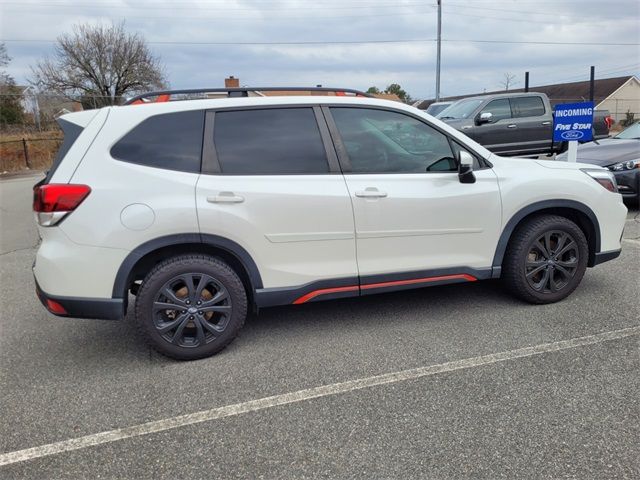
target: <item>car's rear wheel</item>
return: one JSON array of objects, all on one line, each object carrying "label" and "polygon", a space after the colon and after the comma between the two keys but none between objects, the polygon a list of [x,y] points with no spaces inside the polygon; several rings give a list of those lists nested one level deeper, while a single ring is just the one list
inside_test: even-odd
[{"label": "car's rear wheel", "polygon": [[219,260],[206,255],[181,255],[169,259],[156,266],[145,278],[139,290],[136,301],[136,322],[139,330],[150,345],[162,354],[181,360],[190,360],[211,356],[226,347],[237,335],[245,320],[247,311],[247,296],[241,280],[231,267]]},{"label": "car's rear wheel", "polygon": [[572,221],[563,217],[551,215],[533,217],[517,228],[511,238],[505,255],[501,276],[506,287],[516,296],[528,302],[538,304],[552,303],[563,299],[573,292],[580,282],[585,272],[588,259],[588,243],[582,230]]}]

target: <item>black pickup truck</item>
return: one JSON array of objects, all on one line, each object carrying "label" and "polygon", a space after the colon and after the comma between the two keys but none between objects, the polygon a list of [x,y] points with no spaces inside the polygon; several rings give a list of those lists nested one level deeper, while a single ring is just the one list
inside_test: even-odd
[{"label": "black pickup truck", "polygon": [[[566,142],[553,142],[553,111],[548,98],[544,93],[513,93],[495,94],[465,98],[454,103],[438,114],[437,118],[444,121],[495,153],[506,156],[547,154],[560,153],[567,149]],[[607,110],[595,110],[594,115],[594,139],[609,137],[610,116]]]}]

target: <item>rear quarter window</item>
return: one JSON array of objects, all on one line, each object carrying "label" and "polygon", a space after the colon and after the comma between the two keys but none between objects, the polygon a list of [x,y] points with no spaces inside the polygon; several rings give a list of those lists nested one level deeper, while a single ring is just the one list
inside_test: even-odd
[{"label": "rear quarter window", "polygon": [[51,169],[47,172],[45,182],[48,183],[66,155],[83,131],[83,127],[60,118],[57,121],[64,134],[64,139],[52,163]]},{"label": "rear quarter window", "polygon": [[111,156],[118,160],[150,167],[194,173],[200,173],[204,122],[204,111],[189,111],[157,115],[148,118],[135,127],[114,145],[111,150]]}]

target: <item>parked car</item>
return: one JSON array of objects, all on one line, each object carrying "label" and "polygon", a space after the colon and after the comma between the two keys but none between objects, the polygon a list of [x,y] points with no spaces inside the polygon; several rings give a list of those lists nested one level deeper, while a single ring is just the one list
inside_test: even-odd
[{"label": "parked car", "polygon": [[[566,151],[566,142],[553,142],[553,110],[546,95],[542,93],[501,93],[467,98],[457,101],[436,116],[495,153],[508,156],[550,154]],[[599,111],[594,118],[595,138],[603,138],[608,136],[609,129],[604,119],[608,116],[608,111]]]},{"label": "parked car", "polygon": [[452,101],[447,101],[443,102],[435,102],[428,106],[425,111],[428,115],[429,114],[433,116],[436,116],[445,109],[453,103]]},{"label": "parked car", "polygon": [[[619,191],[625,199],[633,201],[640,204],[640,123],[636,122],[613,137],[595,142],[591,142],[579,145],[577,151],[577,158],[579,162],[596,165],[608,168],[615,176]],[[556,160],[567,161],[567,153],[556,156]]]},{"label": "parked car", "polygon": [[562,300],[578,287],[586,269],[619,256],[626,211],[610,171],[598,167],[560,162],[502,159],[450,126],[417,109],[395,102],[355,96],[238,97],[239,89],[230,89],[230,98],[189,100],[110,107],[60,116],[65,138],[57,159],[44,180],[35,186],[33,207],[42,239],[33,268],[38,296],[50,313],[68,317],[119,319],[127,312],[130,293],[135,295],[135,323],[149,344],[164,354],[179,359],[201,358],[219,352],[236,337],[249,311],[266,307],[502,277],[506,288],[522,300],[539,305]]}]

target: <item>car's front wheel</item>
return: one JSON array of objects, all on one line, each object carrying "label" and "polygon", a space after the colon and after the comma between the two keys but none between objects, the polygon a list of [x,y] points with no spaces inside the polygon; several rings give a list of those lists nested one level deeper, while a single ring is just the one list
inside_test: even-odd
[{"label": "car's front wheel", "polygon": [[554,215],[541,215],[530,219],[516,229],[511,238],[503,261],[502,278],[505,285],[514,295],[528,302],[538,304],[553,303],[565,298],[577,288],[586,270],[588,258],[588,245],[586,237],[580,228],[569,219]]},{"label": "car's front wheel", "polygon": [[190,360],[211,356],[226,347],[237,335],[245,320],[247,311],[247,296],[242,282],[234,270],[225,263],[213,257],[202,255],[181,255],[169,259],[157,265],[144,279],[136,299],[136,322],[139,330],[150,345],[162,354],[181,360]]}]

